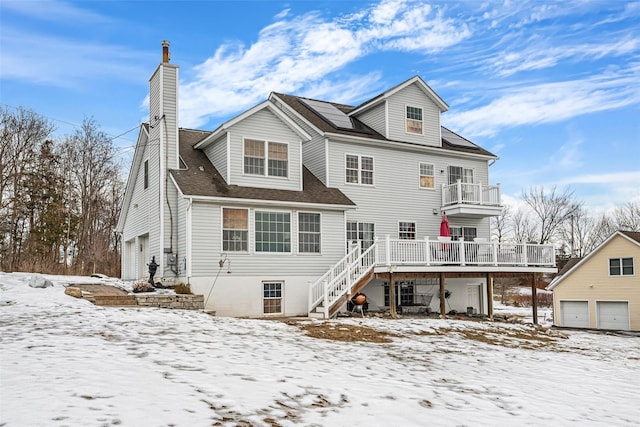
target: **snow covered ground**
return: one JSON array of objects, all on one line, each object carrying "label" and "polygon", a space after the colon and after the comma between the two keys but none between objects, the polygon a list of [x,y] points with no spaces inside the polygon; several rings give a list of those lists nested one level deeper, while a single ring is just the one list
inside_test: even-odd
[{"label": "snow covered ground", "polygon": [[331,323],[370,327],[396,334],[391,343],[339,342],[308,337],[298,326],[277,321],[213,317],[202,312],[144,308],[103,308],[64,294],[64,284],[72,281],[89,282],[86,278],[51,277],[54,287],[29,288],[29,274],[0,274],[0,321],[1,341],[0,380],[0,426],[209,426],[214,425],[303,426],[527,426],[636,426],[640,417],[640,337],[571,331],[545,333],[526,325],[457,320],[352,318],[335,320]]}]

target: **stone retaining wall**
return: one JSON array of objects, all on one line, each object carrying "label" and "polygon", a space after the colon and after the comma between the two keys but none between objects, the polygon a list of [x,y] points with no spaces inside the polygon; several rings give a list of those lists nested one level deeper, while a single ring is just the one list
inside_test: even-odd
[{"label": "stone retaining wall", "polygon": [[200,310],[204,309],[204,295],[200,295],[178,294],[174,295],[156,294],[134,294],[139,306],[180,309],[193,310]]}]

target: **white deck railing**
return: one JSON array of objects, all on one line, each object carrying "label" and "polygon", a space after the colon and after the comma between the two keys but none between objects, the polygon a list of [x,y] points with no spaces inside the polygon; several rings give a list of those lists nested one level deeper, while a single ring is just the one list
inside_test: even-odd
[{"label": "white deck railing", "polygon": [[371,246],[362,253],[359,243],[354,243],[350,248],[346,256],[333,266],[322,276],[316,281],[310,284],[308,307],[309,313],[321,304],[323,304],[324,318],[329,318],[329,310],[333,303],[346,294],[351,292],[352,286],[358,282],[364,276],[371,271],[375,263],[376,255],[376,245]]},{"label": "white deck railing", "polygon": [[329,318],[329,308],[343,296],[351,293],[352,287],[375,266],[439,266],[443,265],[474,266],[506,266],[555,267],[555,251],[553,245],[499,243],[495,242],[463,241],[454,241],[443,239],[431,240],[427,237],[423,240],[408,240],[392,239],[388,235],[384,240],[376,239],[373,245],[363,252],[357,243],[353,244],[346,255],[317,280],[309,285],[308,311],[310,313],[322,304],[324,318]]},{"label": "white deck railing", "polygon": [[462,183],[459,179],[456,183],[442,186],[442,205],[446,206],[458,204],[469,204],[495,206],[500,206],[501,202],[501,195],[500,184],[493,186],[484,185],[480,183]]},{"label": "white deck railing", "polygon": [[388,237],[383,241],[378,241],[374,244],[378,247],[376,265],[380,266],[401,265],[426,266],[439,265],[454,265],[465,266],[470,265],[493,266],[516,266],[555,267],[555,251],[553,245],[504,243],[491,242],[431,240],[427,237],[423,240],[404,240],[392,239]]}]

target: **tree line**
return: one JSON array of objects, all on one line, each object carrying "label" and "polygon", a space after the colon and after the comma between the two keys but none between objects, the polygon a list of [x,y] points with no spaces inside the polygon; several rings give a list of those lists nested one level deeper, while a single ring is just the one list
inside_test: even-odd
[{"label": "tree line", "polygon": [[82,124],[71,134],[58,139],[53,138],[55,127],[49,120],[25,108],[9,109],[0,107],[0,268],[4,271],[29,271],[56,274],[71,274],[86,275],[96,273],[120,276],[120,240],[115,230],[124,190],[124,184],[120,175],[120,167],[112,141],[92,118],[85,118]]},{"label": "tree line", "polygon": [[617,230],[640,232],[640,202],[630,201],[598,216],[591,215],[581,202],[575,199],[573,191],[568,188],[561,190],[555,187],[549,189],[535,186],[521,193],[521,207],[504,206],[502,215],[491,219],[492,237],[500,242],[514,242],[518,243],[531,242],[543,244],[552,243],[558,248],[561,256],[568,257],[583,257],[592,251]]}]

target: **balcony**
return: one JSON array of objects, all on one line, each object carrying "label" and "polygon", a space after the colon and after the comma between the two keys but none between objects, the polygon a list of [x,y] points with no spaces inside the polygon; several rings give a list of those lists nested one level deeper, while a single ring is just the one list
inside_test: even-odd
[{"label": "balcony", "polygon": [[449,216],[477,218],[496,216],[502,214],[500,184],[493,186],[486,185],[479,183],[463,183],[459,180],[454,184],[442,185],[442,206],[441,211]]}]

